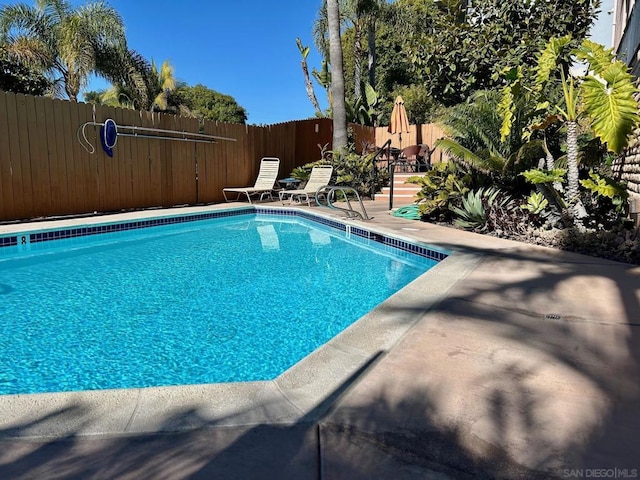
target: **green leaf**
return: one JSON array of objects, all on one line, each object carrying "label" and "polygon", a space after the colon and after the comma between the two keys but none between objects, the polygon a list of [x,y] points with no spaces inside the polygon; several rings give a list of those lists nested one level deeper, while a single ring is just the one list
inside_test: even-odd
[{"label": "green leaf", "polygon": [[525,177],[527,181],[535,185],[540,184],[553,183],[558,182],[562,182],[567,171],[566,169],[555,168],[551,171],[542,169],[531,169],[524,172],[523,171],[521,175]]},{"label": "green leaf", "polygon": [[[601,71],[599,77],[591,75],[587,76],[582,86],[583,90],[584,108],[592,122],[593,131],[612,152],[619,153],[628,144],[628,137],[633,131],[639,121],[638,104],[634,97],[637,90],[633,83],[633,78],[628,72],[626,65],[618,60]],[[604,80],[605,84],[599,80]]]},{"label": "green leaf", "polygon": [[364,85],[364,92],[367,104],[370,107],[375,107],[378,102],[378,96],[374,88],[367,82],[365,82]]},{"label": "green leaf", "polygon": [[500,138],[503,143],[510,135],[514,117],[515,104],[514,103],[514,98],[511,85],[507,85],[502,90],[502,97],[497,108],[498,112],[502,119],[502,122],[500,130],[501,137]]},{"label": "green leaf", "polygon": [[590,68],[595,74],[599,74],[613,62],[614,58],[613,49],[608,49],[601,45],[590,40],[585,39],[579,48],[573,52],[577,59],[588,63]]},{"label": "green leaf", "polygon": [[538,58],[535,80],[535,87],[536,91],[540,92],[549,79],[552,72],[557,68],[557,60],[562,50],[571,40],[571,35],[569,34],[559,38],[553,37],[548,41],[545,47],[540,54]]},{"label": "green leaf", "polygon": [[586,179],[580,181],[581,185],[596,194],[607,197],[611,199],[620,198],[624,200],[629,196],[625,186],[608,177],[603,177],[596,173],[591,171],[589,174],[590,178]]}]

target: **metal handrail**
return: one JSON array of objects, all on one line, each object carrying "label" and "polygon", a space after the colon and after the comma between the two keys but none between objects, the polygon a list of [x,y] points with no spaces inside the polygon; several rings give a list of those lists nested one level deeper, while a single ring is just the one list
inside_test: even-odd
[{"label": "metal handrail", "polygon": [[375,168],[376,174],[378,169],[376,161],[380,156],[386,149],[386,154],[387,162],[389,162],[391,157],[391,146],[392,140],[390,139],[384,143],[382,147],[378,148],[373,157],[373,160]]},{"label": "metal handrail", "polygon": [[[320,206],[342,211],[346,213],[348,218],[359,218],[363,220],[368,220],[372,219],[368,215],[358,192],[353,187],[337,186],[328,186],[319,188],[315,195],[315,201]],[[348,208],[337,207],[332,202],[332,197],[335,197],[335,191],[341,191],[346,201]],[[347,192],[351,193],[355,193],[358,202],[359,202],[362,213],[354,210],[348,197]],[[321,197],[323,196],[327,204],[322,204]]]}]

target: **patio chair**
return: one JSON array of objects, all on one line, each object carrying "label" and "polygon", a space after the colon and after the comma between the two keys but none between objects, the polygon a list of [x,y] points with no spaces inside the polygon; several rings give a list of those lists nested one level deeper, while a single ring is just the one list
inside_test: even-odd
[{"label": "patio chair", "polygon": [[312,168],[310,176],[306,184],[303,188],[294,190],[283,190],[278,194],[283,205],[288,196],[288,198],[290,205],[295,199],[301,203],[305,202],[311,207],[311,200],[315,199],[315,195],[318,190],[329,185],[333,171],[333,167],[330,165],[320,165]]},{"label": "patio chair", "polygon": [[398,165],[402,166],[404,171],[412,171],[417,172],[419,167],[419,161],[418,156],[421,151],[421,145],[414,145],[403,148],[398,161]]},{"label": "patio chair", "polygon": [[[238,201],[243,194],[247,196],[247,200],[252,203],[251,197],[259,195],[261,201],[266,196],[273,200],[272,192],[276,183],[279,169],[280,159],[273,157],[265,157],[261,159],[259,174],[253,187],[239,187],[223,188],[223,194],[226,201]],[[229,199],[226,193],[237,193],[236,199]]]},{"label": "patio chair", "polygon": [[431,157],[436,148],[431,149],[428,144],[420,144],[421,149],[417,156],[418,166],[418,171],[423,172],[430,170],[432,167],[431,161]]}]

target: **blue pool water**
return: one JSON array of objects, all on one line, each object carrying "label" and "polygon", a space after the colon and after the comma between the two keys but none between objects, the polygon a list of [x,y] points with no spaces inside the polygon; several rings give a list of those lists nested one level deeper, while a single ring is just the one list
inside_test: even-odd
[{"label": "blue pool water", "polygon": [[62,240],[33,245],[30,252],[0,256],[0,394],[65,391],[262,380],[273,379],[435,264],[437,262],[364,239],[297,217],[242,215],[233,217],[99,235],[90,238]]}]

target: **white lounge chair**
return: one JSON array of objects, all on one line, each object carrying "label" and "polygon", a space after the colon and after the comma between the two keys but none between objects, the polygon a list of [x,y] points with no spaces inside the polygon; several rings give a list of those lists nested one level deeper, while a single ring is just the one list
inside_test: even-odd
[{"label": "white lounge chair", "polygon": [[310,206],[312,199],[315,199],[316,192],[321,188],[329,185],[333,171],[333,167],[330,165],[320,165],[312,168],[310,176],[306,184],[303,188],[294,190],[284,190],[280,191],[279,196],[280,200],[283,204],[288,199],[290,204],[296,198],[300,203],[305,202]]},{"label": "white lounge chair", "polygon": [[[223,192],[226,202],[240,200],[241,195],[246,195],[249,203],[252,203],[251,197],[259,195],[261,201],[266,195],[273,200],[272,193],[276,183],[279,169],[280,159],[273,157],[263,157],[261,161],[259,173],[254,186],[250,187],[240,187],[224,188]],[[237,193],[236,199],[229,199],[226,193]]]}]

